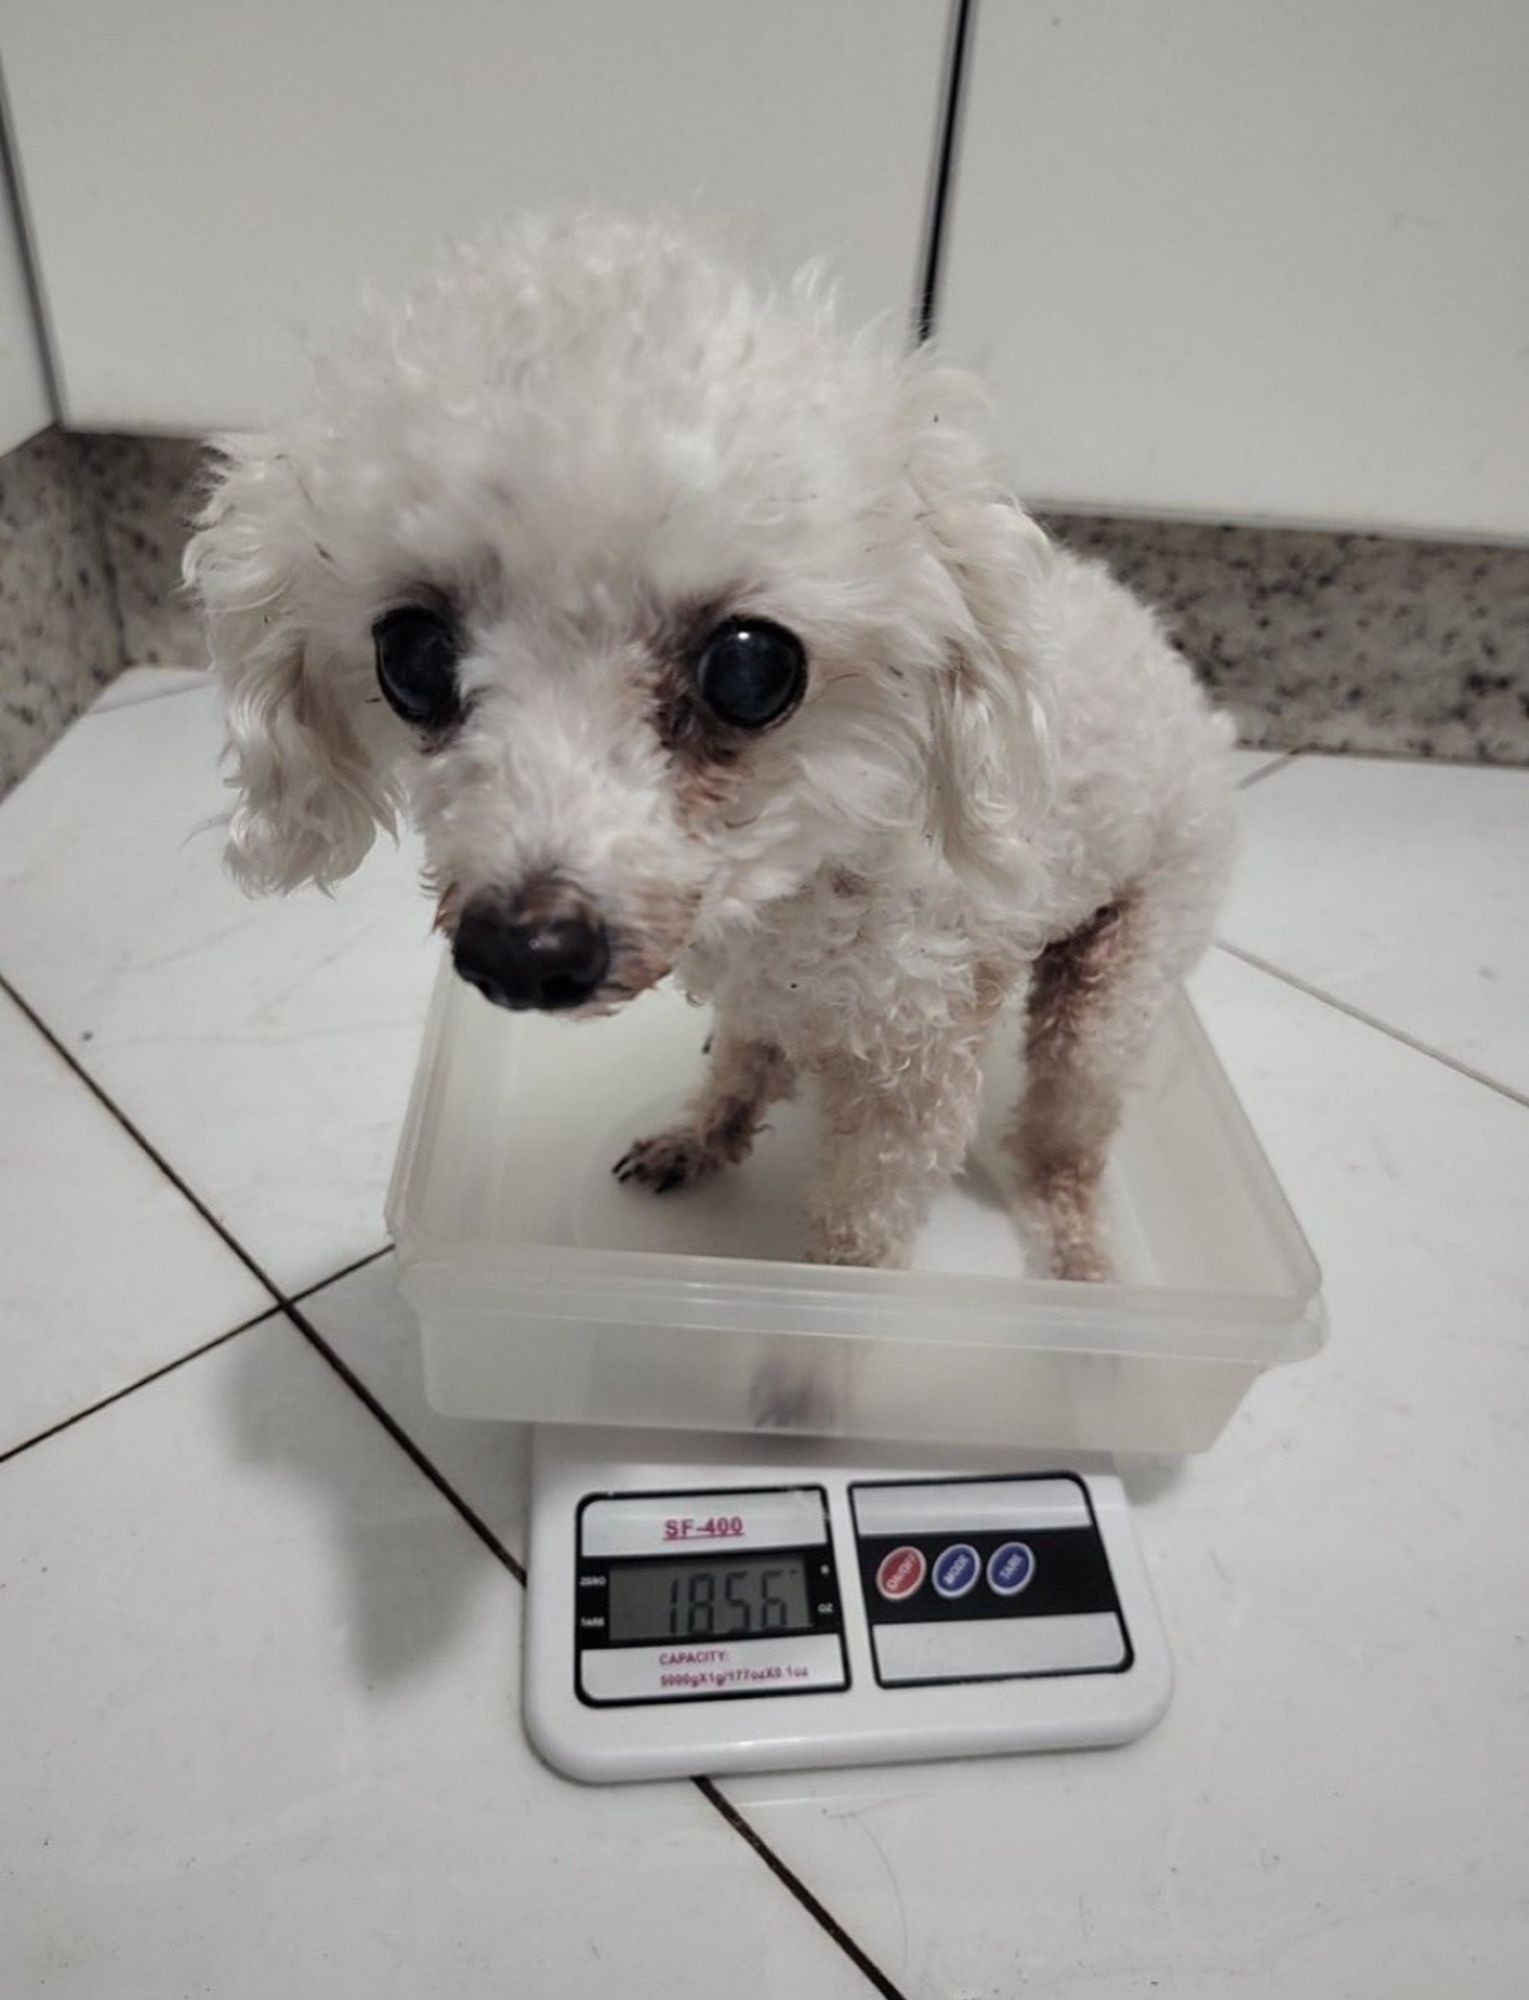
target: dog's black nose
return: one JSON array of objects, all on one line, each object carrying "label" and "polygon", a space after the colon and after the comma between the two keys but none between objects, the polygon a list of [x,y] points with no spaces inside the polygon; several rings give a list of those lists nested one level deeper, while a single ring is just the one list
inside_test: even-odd
[{"label": "dog's black nose", "polygon": [[517,1010],[537,1009],[548,1011],[571,1009],[590,999],[604,982],[610,966],[609,940],[604,924],[584,908],[538,909],[497,897],[474,898],[464,910],[455,935],[452,960],[459,975],[496,1004]]}]

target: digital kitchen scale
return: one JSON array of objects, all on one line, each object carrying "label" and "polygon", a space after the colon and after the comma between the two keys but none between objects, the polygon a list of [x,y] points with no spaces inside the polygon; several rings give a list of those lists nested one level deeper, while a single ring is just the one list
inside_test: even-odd
[{"label": "digital kitchen scale", "polygon": [[1125,1743],[1162,1716],[1172,1689],[1171,1665],[1119,1480],[1108,1461],[1054,1463],[1042,1457],[993,1471],[827,1441],[542,1426],[535,1432],[524,1703],[528,1733],[545,1760],[568,1776],[594,1782],[914,1760]]}]

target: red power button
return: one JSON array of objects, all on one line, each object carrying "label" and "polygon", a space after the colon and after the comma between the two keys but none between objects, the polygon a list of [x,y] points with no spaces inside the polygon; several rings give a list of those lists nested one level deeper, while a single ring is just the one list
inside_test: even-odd
[{"label": "red power button", "polygon": [[924,1582],[927,1568],[926,1559],[919,1549],[911,1545],[904,1545],[890,1552],[881,1560],[876,1573],[876,1586],[883,1599],[898,1600],[912,1596]]}]

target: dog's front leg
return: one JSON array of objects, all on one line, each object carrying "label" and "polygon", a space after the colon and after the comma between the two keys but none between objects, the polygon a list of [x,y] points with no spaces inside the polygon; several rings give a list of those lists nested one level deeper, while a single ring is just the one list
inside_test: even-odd
[{"label": "dog's front leg", "polygon": [[682,1123],[634,1143],[613,1168],[618,1180],[636,1182],[659,1194],[691,1185],[723,1166],[741,1161],[750,1151],[769,1104],[791,1094],[795,1073],[781,1048],[771,1041],[730,1031],[720,1024],[714,1033],[707,1074]]},{"label": "dog's front leg", "polygon": [[973,1035],[935,1040],[894,1063],[838,1054],[818,1064],[825,1123],[824,1152],[808,1200],[807,1256],[814,1262],[871,1266],[905,1264],[933,1194],[962,1166],[977,1124],[981,1097],[980,1037]]}]

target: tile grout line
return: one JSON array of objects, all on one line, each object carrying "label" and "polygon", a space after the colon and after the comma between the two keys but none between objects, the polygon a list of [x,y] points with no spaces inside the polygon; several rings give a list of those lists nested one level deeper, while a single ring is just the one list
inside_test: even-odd
[{"label": "tile grout line", "polygon": [[378,1248],[359,1257],[322,1278],[284,1297],[282,1301],[283,1305],[298,1305],[376,1263],[393,1253],[395,1246],[390,1239]]},{"label": "tile grout line", "polygon": [[1349,747],[1309,743],[1291,754],[1331,764],[1362,763],[1410,766],[1419,770],[1516,774],[1522,780],[1529,772],[1524,760],[1505,761],[1484,759],[1473,754],[1441,755],[1377,747]]},{"label": "tile grout line", "polygon": [[[57,1036],[2,973],[0,989],[24,1015],[48,1044],[271,1296],[272,1306],[239,1326],[219,1336],[41,1434],[47,1437],[257,1324],[283,1314],[377,1420],[420,1471],[434,1485],[486,1545],[523,1584],[526,1576],[522,1567],[358,1377],[318,1333],[298,1302],[389,1253],[391,1243],[291,1298],[275,1282]],[[40,1436],[15,1449],[42,1441]]]},{"label": "tile grout line", "polygon": [[761,1861],[839,1948],[885,2000],[905,2000],[900,1988],[896,1987],[792,1869],[772,1849],[748,1819],[711,1778],[697,1777],[690,1781],[723,1820],[755,1852]]},{"label": "tile grout line", "polygon": [[[206,691],[200,686],[184,685],[178,687],[147,691],[129,698],[101,705],[100,701],[94,703],[74,719],[76,723],[100,720],[135,708]],[[132,662],[120,671],[124,673],[135,670]],[[106,684],[108,693],[115,682]]]},{"label": "tile grout line", "polygon": [[359,1378],[318,1333],[298,1303],[389,1252],[390,1243],[293,1298],[285,1294],[259,1264],[36,1013],[4,975],[0,973],[0,990],[13,1002],[72,1071],[271,1296],[271,1308],[86,1409],[15,1449],[24,1449],[143,1386],[241,1332],[282,1313],[365,1406],[427,1479],[434,1485],[486,1545],[523,1584],[524,1568],[505,1548]]},{"label": "tile grout line", "polygon": [[273,1304],[234,1327],[205,1341],[130,1382],[13,1445],[0,1450],[0,1465],[59,1435],[85,1420],[253,1329],[279,1316],[280,1308]]},{"label": "tile grout line", "polygon": [[301,1309],[301,1302],[390,1253],[393,1246],[389,1243],[292,1296],[286,1295],[50,1029],[1,973],[0,990],[12,1001],[87,1088],[271,1296],[271,1305],[233,1328],[201,1344],[1,1454],[0,1462],[28,1449],[245,1332],[276,1317],[285,1317],[352,1391],[422,1473],[428,1478],[487,1546],[523,1584],[524,1569],[445,1480],[428,1458],[321,1336]]},{"label": "tile grout line", "polygon": [[0,972],[0,991],[14,1004],[83,1085],[137,1145],[270,1295],[274,1305],[284,1304],[283,1294],[227,1227],[170,1164],[164,1156],[45,1021],[4,974]]},{"label": "tile grout line", "polygon": [[[271,1303],[256,1313],[78,1409],[15,1444],[0,1449],[0,1465],[146,1387],[189,1362],[211,1352],[233,1338],[283,1314],[290,1306],[297,1305],[392,1253],[394,1246],[390,1243],[338,1269],[287,1299],[273,1295]],[[261,1279],[270,1289],[270,1279]]]},{"label": "tile grout line", "polygon": [[1529,1096],[1390,1024],[1334,994],[1225,939],[1215,939],[1216,948],[1244,964],[1341,1013],[1419,1055],[1432,1060],[1514,1104],[1529,1109]]},{"label": "tile grout line", "polygon": [[283,1301],[282,1312],[304,1339],[363,1405],[415,1467],[431,1483],[488,1550],[522,1586],[526,1583],[526,1570],[471,1505],[454,1488],[418,1444],[352,1368],[324,1338],[295,1301]]},{"label": "tile grout line", "polygon": [[948,0],[945,51],[935,106],[933,170],[927,195],[916,269],[912,329],[918,346],[934,341],[937,334],[951,202],[959,169],[969,52],[973,41],[978,0]]},{"label": "tile grout line", "polygon": [[1286,770],[1307,753],[1297,750],[1284,753],[1271,753],[1271,761],[1239,781],[1235,787],[1236,792],[1244,791]]}]

